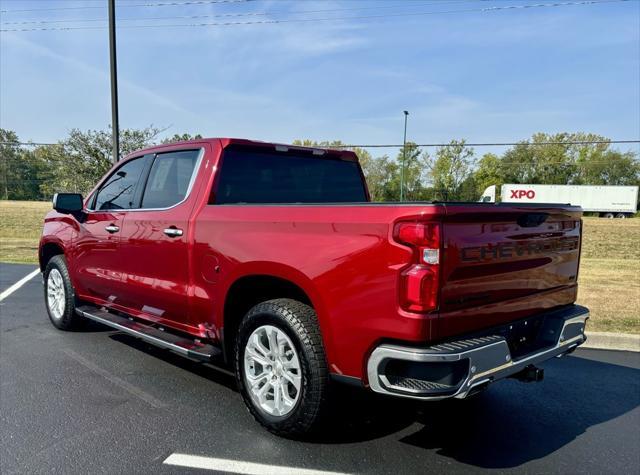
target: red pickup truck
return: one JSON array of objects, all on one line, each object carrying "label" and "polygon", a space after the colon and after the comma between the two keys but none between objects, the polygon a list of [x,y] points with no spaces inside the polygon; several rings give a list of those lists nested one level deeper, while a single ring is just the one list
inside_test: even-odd
[{"label": "red pickup truck", "polygon": [[54,210],[46,216],[39,251],[46,305],[52,323],[61,330],[72,330],[88,318],[196,360],[226,364],[234,368],[241,394],[254,417],[272,432],[293,437],[314,429],[326,411],[330,381],[354,384],[382,394],[426,400],[466,397],[507,376],[529,381],[543,377],[536,363],[568,353],[584,342],[588,309],[575,305],[581,241],[581,209],[573,206],[475,203],[372,203],[356,156],[353,152],[282,145],[236,139],[207,139],[154,147],[131,154],[115,166],[84,199],[79,194],[59,193],[53,199]]}]

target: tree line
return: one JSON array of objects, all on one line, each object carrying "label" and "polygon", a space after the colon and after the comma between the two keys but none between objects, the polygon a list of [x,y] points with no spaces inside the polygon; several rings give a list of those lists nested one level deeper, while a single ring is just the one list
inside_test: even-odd
[{"label": "tree line", "polygon": [[[578,133],[564,133],[552,134],[538,133],[499,154],[486,153],[478,157],[473,147],[467,146],[464,139],[450,141],[446,146],[437,147],[433,150],[423,150],[411,141],[393,157],[386,155],[374,157],[366,150],[357,147],[352,149],[358,156],[366,177],[371,196],[374,201],[398,201],[400,194],[400,183],[404,180],[404,196],[407,201],[477,201],[488,186],[510,183],[563,184],[586,185],[640,185],[640,161],[636,152],[630,151],[623,152],[612,148],[607,138],[596,134]],[[298,140],[293,144],[327,147],[343,147],[342,141],[316,142],[308,140]],[[404,179],[401,178],[403,158],[404,162]]]},{"label": "tree line", "polygon": [[[398,201],[400,196],[400,185],[403,180],[405,201],[476,201],[487,186],[514,183],[606,185],[640,185],[640,161],[636,152],[613,149],[607,138],[600,135],[580,132],[550,134],[538,133],[499,154],[487,153],[480,155],[461,138],[434,149],[424,149],[410,142],[394,156],[386,154],[374,156],[364,148],[350,147],[358,156],[367,180],[371,196],[374,201]],[[0,198],[14,200],[48,200],[55,192],[66,191],[86,194],[111,166],[111,130],[71,130],[66,138],[53,145],[23,145],[15,132],[0,128]],[[199,135],[179,134],[159,140],[162,129],[148,127],[143,129],[124,129],[120,131],[121,151],[123,156],[136,150],[158,143],[168,143],[202,137]],[[308,146],[346,148],[342,141],[329,141],[295,140],[294,144]],[[405,175],[401,179],[403,161]]]}]

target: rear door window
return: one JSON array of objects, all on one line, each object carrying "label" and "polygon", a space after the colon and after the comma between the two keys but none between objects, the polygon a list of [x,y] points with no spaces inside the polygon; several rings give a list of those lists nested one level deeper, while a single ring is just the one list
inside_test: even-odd
[{"label": "rear door window", "polygon": [[215,200],[218,204],[243,203],[322,203],[363,202],[367,201],[363,179],[357,162],[302,153],[291,152],[287,153],[264,151],[258,151],[228,148],[224,153]]},{"label": "rear door window", "polygon": [[178,204],[186,198],[192,182],[195,168],[200,150],[182,150],[178,151],[157,154],[151,167],[142,199],[142,208],[166,208]]}]

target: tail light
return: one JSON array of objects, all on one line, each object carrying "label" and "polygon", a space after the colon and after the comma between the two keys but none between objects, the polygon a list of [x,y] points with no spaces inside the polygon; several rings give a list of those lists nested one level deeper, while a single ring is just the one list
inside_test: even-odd
[{"label": "tail light", "polygon": [[409,266],[404,268],[400,275],[400,305],[403,309],[414,312],[429,312],[438,309],[438,300],[440,261],[441,228],[440,223],[402,222],[396,224],[394,230],[394,239],[398,242],[409,246],[414,249],[413,261]]}]

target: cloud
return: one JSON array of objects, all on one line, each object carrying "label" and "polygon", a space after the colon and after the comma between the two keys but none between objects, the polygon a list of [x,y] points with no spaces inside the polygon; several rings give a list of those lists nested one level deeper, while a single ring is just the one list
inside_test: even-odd
[{"label": "cloud", "polygon": [[[131,127],[174,124],[172,130],[213,135],[235,135],[282,142],[294,138],[341,139],[351,142],[398,142],[402,137],[403,109],[409,109],[409,135],[414,141],[439,142],[463,136],[475,141],[510,140],[529,136],[533,130],[579,129],[607,133],[620,137],[638,135],[638,2],[618,5],[531,9],[523,11],[401,17],[379,21],[357,20],[203,27],[120,29],[118,39],[122,122]],[[2,34],[2,112],[21,135],[57,139],[69,127],[101,127],[109,121],[109,84],[106,30],[87,31]],[[360,16],[357,12],[302,14],[293,11],[351,8],[354,2],[286,2],[277,0],[224,5],[194,5],[179,9],[158,9],[157,16],[267,13],[264,18],[307,18]],[[122,9],[123,17],[155,16],[149,8]],[[174,20],[170,23],[194,23],[220,20],[213,18],[198,20]],[[147,20],[144,24],[160,26],[166,22]],[[263,16],[238,16],[239,21]],[[394,4],[387,12],[405,9]]]},{"label": "cloud", "polygon": [[[103,69],[98,68],[76,58],[58,53],[49,48],[17,35],[3,33],[3,39],[14,45],[22,48],[36,54],[65,64],[73,68],[98,77],[104,80],[108,81],[110,77],[110,73]],[[130,80],[118,77],[118,86],[122,89],[129,89],[130,92],[143,97],[151,103],[157,106],[166,107],[182,113],[192,113],[167,97],[149,90],[147,87],[140,85]]]}]

